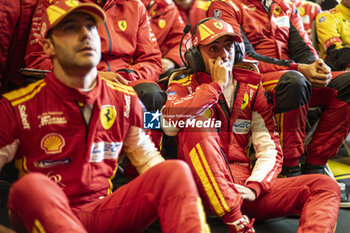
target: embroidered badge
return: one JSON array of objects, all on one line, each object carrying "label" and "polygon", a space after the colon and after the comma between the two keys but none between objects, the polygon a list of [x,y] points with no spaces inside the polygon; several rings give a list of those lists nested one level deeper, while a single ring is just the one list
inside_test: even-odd
[{"label": "embroidered badge", "polygon": [[65,145],[65,141],[62,135],[55,133],[51,133],[44,136],[41,141],[41,147],[45,152],[47,154],[52,154],[61,153],[62,151],[62,149]]},{"label": "embroidered badge", "polygon": [[241,106],[241,110],[244,110],[248,104],[249,100],[249,97],[247,93],[245,93],[243,99],[242,105]]},{"label": "embroidered badge", "polygon": [[213,17],[218,18],[222,17],[221,16],[221,11],[219,9],[215,9],[217,10],[214,10],[213,15]]},{"label": "embroidered badge", "polygon": [[163,29],[166,25],[166,21],[164,19],[160,19],[158,22],[158,24],[159,28]]},{"label": "embroidered badge", "polygon": [[319,20],[320,23],[322,23],[326,21],[326,17],[324,16],[322,16]]},{"label": "embroidered badge", "polygon": [[105,105],[104,107],[103,105],[100,113],[100,117],[101,123],[103,127],[103,128],[107,130],[111,128],[115,121],[117,113],[116,115],[116,112],[115,107],[111,105]]},{"label": "embroidered badge", "polygon": [[118,21],[118,25],[120,29],[120,30],[125,31],[127,27],[127,23],[126,20],[120,20]]}]

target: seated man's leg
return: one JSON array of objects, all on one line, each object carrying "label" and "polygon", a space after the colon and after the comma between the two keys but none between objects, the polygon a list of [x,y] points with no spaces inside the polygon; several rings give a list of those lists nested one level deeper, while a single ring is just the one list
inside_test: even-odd
[{"label": "seated man's leg", "polygon": [[329,158],[331,158],[335,156],[340,146],[348,135],[350,127],[350,72],[332,72],[333,78],[326,88],[314,88],[310,103],[310,106],[323,106],[325,109],[321,116],[320,120],[316,129],[308,146],[307,157],[305,168],[305,173],[323,173],[323,168]]},{"label": "seated man's leg", "polygon": [[81,221],[87,228],[88,232],[132,232],[134,233],[141,232],[148,226],[158,217],[159,217],[163,233],[204,233],[209,231],[202,205],[190,170],[184,162],[176,160],[168,160],[153,167],[127,184],[121,187],[110,195],[102,199],[76,208],[72,208]]},{"label": "seated man's leg", "polygon": [[275,118],[280,136],[281,143],[284,153],[284,158],[282,175],[291,176],[300,175],[301,173],[299,166],[299,160],[304,151],[305,127],[309,101],[311,93],[311,85],[300,72],[294,71],[280,71],[263,74],[263,85],[273,99],[275,115]]},{"label": "seated man's leg", "polygon": [[142,102],[148,111],[155,111],[160,110],[165,103],[167,99],[167,95],[166,92],[161,89],[158,84],[153,81],[147,80],[138,80],[131,83],[130,84],[130,85],[136,92],[139,98]]},{"label": "seated man's leg", "polygon": [[28,232],[55,232],[59,233],[64,232],[70,232],[74,233],[81,232],[87,232],[76,216],[72,212],[67,198],[61,188],[46,176],[40,173],[29,173],[17,181],[10,190],[8,206],[11,212],[11,224],[16,231],[21,232],[23,223]]},{"label": "seated man's leg", "polygon": [[319,174],[313,174],[311,175],[305,175],[287,178],[279,178],[270,190],[261,196],[255,201],[251,202],[245,201],[242,206],[242,212],[251,217],[254,217],[260,220],[279,217],[294,214],[301,214],[298,232],[312,232],[333,233],[336,225],[340,200],[340,192],[339,185],[331,178],[325,175]]},{"label": "seated man's leg", "polygon": [[197,184],[204,199],[209,205],[212,211],[221,218],[226,223],[232,223],[243,217],[240,210],[243,199],[241,195],[234,186],[232,178],[221,149],[219,146],[219,139],[218,134],[215,129],[182,129],[178,134],[178,157],[187,162],[190,166],[194,175]]}]

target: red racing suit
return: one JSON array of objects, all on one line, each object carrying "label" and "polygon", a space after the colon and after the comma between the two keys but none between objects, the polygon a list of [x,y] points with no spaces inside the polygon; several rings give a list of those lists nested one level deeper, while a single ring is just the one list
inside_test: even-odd
[{"label": "red racing suit", "polygon": [[[18,73],[19,69],[24,67],[24,57],[29,33],[30,25],[36,4],[37,4],[37,0],[25,0],[21,1],[1,1],[1,7],[2,5],[0,20],[1,41],[0,46],[0,93],[8,91],[8,86],[15,88],[24,85],[25,79]],[[15,87],[10,86],[15,84]]]},{"label": "red racing suit", "polygon": [[177,5],[177,7],[180,12],[181,16],[185,23],[186,24],[190,24],[192,29],[191,31],[193,32],[193,30],[196,24],[203,19],[207,17],[207,11],[211,2],[211,0],[194,0],[190,8],[188,9],[183,9],[181,6]]},{"label": "red racing suit", "polygon": [[311,39],[311,37],[312,27],[313,23],[316,18],[316,17],[322,10],[320,5],[316,3],[310,1],[302,0],[293,0],[292,2],[295,4],[302,19],[303,25],[305,30],[308,34]]},{"label": "red racing suit", "polygon": [[[281,102],[276,101],[276,95],[281,78],[287,70],[297,70],[298,63],[310,64],[319,58],[304,28],[296,7],[292,2],[277,0],[271,1],[271,6],[265,6],[260,0],[214,0],[208,9],[208,16],[220,16],[225,21],[232,25],[234,30],[242,33],[245,42],[246,58],[258,60],[260,72],[263,73],[262,84],[272,98],[275,106],[288,106],[294,97],[286,96],[289,101]],[[325,88],[317,90],[313,87],[310,106],[324,106],[328,110],[323,113],[320,123],[308,148],[308,163],[315,165],[324,165],[328,158],[335,156],[337,150],[348,134],[350,125],[348,124],[346,115],[350,114],[350,97],[345,90],[339,90],[348,85],[347,74],[343,74],[341,79],[335,81],[342,73],[332,73],[334,81]],[[298,166],[299,158],[304,152],[305,125],[309,101],[307,99],[291,110],[278,112],[274,109],[276,113],[275,117],[277,121],[284,154],[284,166]],[[328,96],[331,100],[325,99],[324,96]],[[338,82],[345,82],[338,86]]]},{"label": "red racing suit", "polygon": [[[101,38],[101,48],[102,56],[100,64],[98,66],[98,70],[116,72],[127,80],[132,81],[140,79],[146,79],[156,81],[162,72],[161,59],[161,54],[155,37],[151,30],[145,7],[140,1],[134,0],[108,0],[102,7],[106,14],[106,22],[98,28],[99,34]],[[49,4],[50,0],[40,0],[33,17],[33,21],[25,58],[26,67],[39,69],[50,70],[52,66],[50,59],[42,50],[42,38],[40,31],[42,24],[40,16]],[[88,0],[80,0],[84,3]]]},{"label": "red racing suit", "polygon": [[[174,3],[163,0],[149,1],[151,0],[143,0],[143,2],[147,8],[152,30],[155,35],[157,39],[158,44],[162,53],[162,57],[172,60],[179,67],[183,66],[183,63],[180,57],[179,49],[181,38],[184,33],[183,31],[186,25],[182,19],[178,10]],[[186,50],[185,43],[190,38],[190,34],[186,34],[183,41],[182,50],[182,56]]]},{"label": "red racing suit", "polygon": [[[74,222],[73,226],[80,225],[72,216],[76,215],[89,232],[105,232],[108,227],[117,228],[128,222],[133,222],[135,229],[144,228],[153,221],[157,214],[157,210],[149,209],[150,205],[162,209],[158,214],[165,221],[174,222],[175,215],[171,217],[166,209],[170,207],[165,200],[173,200],[179,207],[171,206],[180,219],[192,219],[188,232],[200,232],[198,201],[198,195],[190,174],[186,175],[182,173],[187,169],[175,162],[166,163],[142,128],[142,113],[141,104],[134,90],[130,87],[114,83],[98,77],[96,86],[88,93],[66,86],[51,73],[46,78],[19,90],[5,94],[0,102],[0,155],[10,161],[14,158],[21,177],[11,190],[9,201],[9,208],[20,216],[30,230],[39,221],[48,232],[72,226],[67,222]],[[141,175],[137,182],[137,188],[131,184],[120,192],[116,191],[112,193],[112,179],[116,173],[119,154],[122,149]],[[163,174],[165,180],[157,184],[156,177],[165,169],[174,166],[181,169],[181,184],[174,183],[166,184],[168,174]],[[146,219],[117,219],[111,216],[136,214],[137,209],[145,208]],[[160,203],[150,203],[142,198],[154,195]],[[180,232],[177,226],[169,224],[166,232]],[[101,228],[101,222],[91,223],[91,215],[101,219],[104,227]],[[74,215],[65,207],[72,206]],[[187,204],[191,205],[192,211],[183,211],[188,208]],[[43,178],[37,177],[37,173],[44,174]],[[172,197],[167,192],[177,193]],[[172,190],[173,184],[179,192]],[[85,232],[81,229],[73,232]],[[130,190],[135,188],[142,192]],[[113,214],[105,209],[113,210]],[[55,193],[51,199],[50,193]],[[135,206],[129,204],[134,201]],[[33,201],[31,197],[40,202]],[[99,205],[99,210],[95,209]]]},{"label": "red racing suit", "polygon": [[[233,222],[243,216],[242,212],[252,217],[263,219],[281,216],[291,213],[301,213],[301,224],[299,229],[305,230],[318,229],[324,232],[332,232],[336,222],[339,203],[339,188],[334,180],[324,175],[304,176],[285,179],[277,179],[282,163],[282,152],[272,114],[272,106],[265,90],[260,85],[261,75],[255,72],[233,68],[234,83],[229,83],[228,89],[222,90],[218,84],[211,81],[211,77],[204,73],[193,74],[182,80],[172,82],[168,89],[168,100],[162,111],[163,117],[167,122],[162,126],[166,133],[174,129],[167,130],[167,126],[172,125],[181,128],[177,135],[179,141],[178,156],[189,164],[202,194],[214,213],[221,217],[225,223]],[[180,127],[180,121],[188,118],[191,122],[193,118],[213,122],[219,120],[221,125],[206,129]],[[243,201],[242,197],[235,187],[234,183],[246,186],[256,193],[257,199],[252,202]],[[256,160],[254,165],[249,155],[250,139],[254,147]],[[332,214],[326,216],[314,215],[320,208]],[[327,195],[327,199],[323,202],[317,199]],[[232,111],[228,103],[233,100]],[[320,222],[320,220],[327,221],[327,225]],[[317,189],[323,190],[318,194]],[[322,182],[328,183],[325,187]],[[328,191],[326,187],[331,187]],[[315,221],[315,217],[320,219]]]}]

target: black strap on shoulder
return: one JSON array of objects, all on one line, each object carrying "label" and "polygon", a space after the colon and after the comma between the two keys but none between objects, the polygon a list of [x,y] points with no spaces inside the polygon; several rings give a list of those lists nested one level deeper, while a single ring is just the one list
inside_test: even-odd
[{"label": "black strap on shoulder", "polygon": [[258,92],[261,84],[259,84],[257,88],[256,92],[252,101],[251,107],[251,111],[253,111],[255,102],[257,97]]}]

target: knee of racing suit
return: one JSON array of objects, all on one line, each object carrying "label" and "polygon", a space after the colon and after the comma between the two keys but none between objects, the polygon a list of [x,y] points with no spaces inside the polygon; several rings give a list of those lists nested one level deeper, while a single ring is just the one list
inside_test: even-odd
[{"label": "knee of racing suit", "polygon": [[275,113],[280,113],[287,112],[305,105],[309,102],[311,94],[311,85],[309,81],[304,77],[304,75],[297,71],[288,71],[282,75],[278,83],[274,89]]},{"label": "knee of racing suit", "polygon": [[147,110],[148,111],[155,111],[160,110],[165,103],[167,99],[167,95],[166,92],[161,89],[158,84],[153,81],[145,80],[138,80],[130,84],[136,92],[139,98],[142,102]]},{"label": "knee of racing suit", "polygon": [[[63,192],[58,185],[53,182],[50,178],[43,174],[35,172],[30,172],[32,173],[27,174],[14,183],[10,191],[9,196],[9,200],[8,205],[10,209],[14,209],[16,210],[21,209],[29,204],[34,207],[38,207],[47,208],[48,202],[57,202],[60,200],[68,205],[68,200]],[[43,193],[43,189],[45,190]],[[34,211],[33,209],[30,211]]]},{"label": "knee of racing suit", "polygon": [[[32,172],[27,174],[14,183],[10,191],[9,196],[8,207],[10,210],[11,223],[16,230],[22,229],[24,224],[27,229],[32,229],[33,225],[36,222],[46,223],[51,222],[57,222],[48,216],[55,215],[63,224],[67,224],[67,219],[71,219],[69,215],[68,218],[63,219],[60,213],[62,212],[56,212],[57,209],[64,210],[70,210],[68,198],[67,198],[62,189],[45,175],[37,172]],[[73,223],[68,226],[75,230],[75,225],[79,225],[77,229],[81,227],[80,223]],[[56,213],[50,215],[49,213]]]},{"label": "knee of racing suit", "polygon": [[336,98],[348,104],[350,104],[350,72],[332,72],[332,75],[334,75],[334,73],[342,73],[331,80],[327,87],[335,89],[337,92],[337,96]]},{"label": "knee of racing suit", "polygon": [[149,170],[149,176],[153,176],[153,185],[155,192],[158,201],[165,201],[169,199],[169,197],[182,196],[191,196],[196,198],[199,197],[199,194],[195,183],[189,166],[184,161],[178,160],[167,160],[163,162],[158,164],[150,169]]}]

